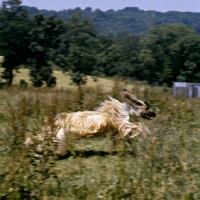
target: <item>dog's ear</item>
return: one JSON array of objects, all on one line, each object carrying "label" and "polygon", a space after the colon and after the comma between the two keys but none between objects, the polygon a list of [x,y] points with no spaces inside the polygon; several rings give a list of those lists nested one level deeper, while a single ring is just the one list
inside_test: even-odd
[{"label": "dog's ear", "polygon": [[147,108],[146,104],[142,101],[136,98],[136,96],[131,93],[126,89],[122,89],[120,92],[120,95],[128,100],[130,101],[128,102],[134,102],[136,105],[141,106],[145,106],[143,107]]}]

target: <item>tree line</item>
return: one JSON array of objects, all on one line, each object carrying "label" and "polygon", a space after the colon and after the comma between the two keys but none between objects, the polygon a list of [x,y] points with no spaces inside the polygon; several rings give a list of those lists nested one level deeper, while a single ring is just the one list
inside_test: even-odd
[{"label": "tree line", "polygon": [[193,29],[187,25],[179,24],[160,25],[152,27],[147,35],[143,36],[135,35],[123,30],[120,31],[114,35],[104,34],[100,33],[91,20],[80,13],[73,13],[66,19],[60,19],[55,16],[50,16],[46,17],[42,14],[31,16],[21,4],[21,0],[9,0],[3,2],[0,11],[0,55],[5,57],[2,66],[4,70],[1,75],[1,79],[5,80],[8,85],[12,84],[14,76],[14,71],[18,71],[22,67],[26,67],[30,69],[30,80],[35,87],[39,87],[45,84],[49,87],[56,86],[56,77],[53,76],[53,69],[58,68],[64,72],[68,72],[71,77],[72,82],[79,86],[87,82],[86,75],[97,76],[104,76],[109,77],[118,76],[131,79],[144,80],[151,84],[157,83],[161,85],[165,84],[169,86],[175,81],[200,82],[200,35]]},{"label": "tree line", "polygon": [[101,11],[103,10],[97,9],[93,10],[93,9],[89,7],[82,9],[78,7],[74,9],[65,9],[60,11],[46,10],[40,10],[35,7],[31,7],[25,6],[24,7],[32,17],[37,14],[43,14],[45,17],[53,15],[57,17],[66,20],[74,12],[80,12],[84,16],[93,21],[93,22],[97,29],[100,33],[117,35],[115,34],[121,30],[125,30],[133,34],[141,35],[146,35],[151,27],[156,25],[177,24],[181,23],[189,26],[196,30],[200,34],[199,18],[200,20],[200,13],[171,11],[163,13],[161,12],[149,10],[149,11],[140,10],[139,8],[135,7],[127,7],[123,9],[119,10],[114,10],[110,9],[106,11]]}]

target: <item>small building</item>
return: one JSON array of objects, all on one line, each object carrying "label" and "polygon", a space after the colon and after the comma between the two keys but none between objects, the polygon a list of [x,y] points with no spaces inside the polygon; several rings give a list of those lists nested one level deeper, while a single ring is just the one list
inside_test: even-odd
[{"label": "small building", "polygon": [[173,94],[174,96],[179,95],[181,95],[187,98],[199,97],[200,99],[200,83],[196,83],[182,82],[174,82],[173,87]]}]

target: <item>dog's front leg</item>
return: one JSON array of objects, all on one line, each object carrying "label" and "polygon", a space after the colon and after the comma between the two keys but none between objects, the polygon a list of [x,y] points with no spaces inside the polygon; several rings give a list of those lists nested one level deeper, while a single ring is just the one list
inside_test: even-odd
[{"label": "dog's front leg", "polygon": [[125,122],[121,124],[120,123],[119,129],[119,133],[122,133],[120,134],[121,136],[117,139],[124,138],[133,138],[140,134],[141,132],[140,126],[138,124],[134,124],[129,122]]},{"label": "dog's front leg", "polygon": [[124,140],[124,142],[128,149],[133,152],[133,149],[131,144],[135,137],[142,133],[142,131],[140,123],[133,123],[129,122],[126,122],[122,123],[119,127],[119,131],[121,136],[117,138],[120,139]]},{"label": "dog's front leg", "polygon": [[126,139],[128,140],[125,140],[125,143],[129,150],[133,152],[134,151],[131,144],[132,144],[132,141],[130,139]]}]

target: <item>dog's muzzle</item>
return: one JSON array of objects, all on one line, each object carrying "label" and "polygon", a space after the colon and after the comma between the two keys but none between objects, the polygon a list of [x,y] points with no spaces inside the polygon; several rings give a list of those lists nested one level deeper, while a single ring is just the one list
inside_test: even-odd
[{"label": "dog's muzzle", "polygon": [[146,118],[146,119],[150,120],[154,117],[156,117],[156,113],[154,112],[146,111],[148,112],[143,112],[142,114],[142,118]]}]

